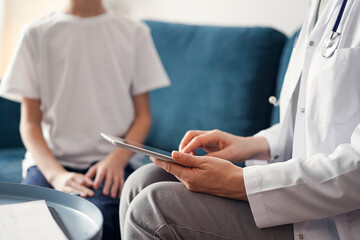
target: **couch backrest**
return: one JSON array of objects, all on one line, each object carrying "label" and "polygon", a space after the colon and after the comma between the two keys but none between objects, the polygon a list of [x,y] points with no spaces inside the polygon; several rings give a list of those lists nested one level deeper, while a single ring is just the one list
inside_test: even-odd
[{"label": "couch backrest", "polygon": [[21,140],[19,131],[20,115],[20,104],[15,102],[10,101],[0,97],[0,149],[18,147],[22,147],[23,145]]},{"label": "couch backrest", "polygon": [[[268,28],[214,27],[200,26],[194,26],[149,21],[145,22],[150,26],[156,47],[172,82],[172,86],[168,88],[157,90],[151,93],[153,124],[152,130],[147,140],[147,144],[168,150],[176,149],[182,137],[188,129],[218,129],[245,136],[254,134],[259,130],[269,126],[269,119],[271,114],[271,124],[278,122],[278,108],[273,108],[267,102],[268,97],[274,94],[279,97],[282,82],[290,56],[295,36],[288,40],[283,48],[286,38],[283,34],[275,30]],[[0,149],[23,146],[19,133],[20,111],[20,104],[0,98]],[[281,56],[279,72],[277,72],[280,56]]]},{"label": "couch backrest", "polygon": [[218,129],[242,136],[249,136],[269,126],[270,122],[272,107],[268,102],[268,97],[274,94],[280,58],[287,36],[273,29],[254,27],[249,28],[237,27],[194,26],[159,22],[147,21],[147,25],[151,28],[153,39],[161,59],[172,83],[170,87],[154,91],[150,94],[153,120],[152,128],[146,144],[170,151],[177,148],[181,139],[189,129],[199,129],[203,130]]}]

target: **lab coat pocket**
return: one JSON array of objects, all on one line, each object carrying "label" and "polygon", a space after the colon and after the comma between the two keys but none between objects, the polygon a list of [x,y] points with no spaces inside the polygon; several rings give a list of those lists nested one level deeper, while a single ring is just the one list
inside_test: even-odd
[{"label": "lab coat pocket", "polygon": [[321,62],[319,72],[321,73],[317,79],[313,79],[315,83],[310,83],[309,92],[310,93],[309,97],[312,105],[310,108],[309,117],[314,120],[332,123],[346,123],[360,108],[360,83],[360,48],[348,48],[344,49],[337,49],[332,57],[329,58],[317,59]]}]

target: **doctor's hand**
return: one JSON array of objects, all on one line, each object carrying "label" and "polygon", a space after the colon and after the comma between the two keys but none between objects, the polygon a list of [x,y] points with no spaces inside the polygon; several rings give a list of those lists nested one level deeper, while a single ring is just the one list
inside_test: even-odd
[{"label": "doctor's hand", "polygon": [[151,159],[154,163],[168,172],[174,175],[180,182],[184,184],[187,189],[194,192],[200,192],[223,197],[241,200],[247,200],[246,192],[243,177],[243,169],[235,165],[229,161],[218,158],[205,156],[196,156],[175,151],[172,151],[172,158],[181,165],[176,164],[152,158]]},{"label": "doctor's hand", "polygon": [[237,162],[241,162],[250,159],[259,159],[266,160],[270,159],[270,153],[268,144],[265,138],[261,137],[243,137],[237,136],[224,132],[217,130],[210,131],[188,131],[183,138],[181,142],[179,147],[179,151],[186,153],[193,153],[198,147],[209,153],[205,156],[217,157]]},{"label": "doctor's hand", "polygon": [[50,182],[54,189],[68,193],[79,192],[81,197],[92,197],[94,196],[94,192],[88,188],[93,187],[93,183],[91,179],[83,175],[83,174],[65,171],[64,172],[57,174],[56,175]]},{"label": "doctor's hand", "polygon": [[103,194],[107,196],[114,198],[120,197],[121,193],[124,183],[124,171],[127,161],[111,154],[109,156],[101,161],[90,167],[88,171],[85,175],[91,179],[95,177],[94,182],[94,189],[98,189],[103,181],[104,180]]}]

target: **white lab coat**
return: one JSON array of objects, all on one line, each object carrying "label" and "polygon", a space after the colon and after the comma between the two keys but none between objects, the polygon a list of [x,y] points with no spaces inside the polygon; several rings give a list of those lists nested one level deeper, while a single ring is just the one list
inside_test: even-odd
[{"label": "white lab coat", "polygon": [[[360,48],[360,0],[349,0],[339,27],[342,34],[339,47],[331,58],[322,58],[321,51],[325,40],[329,36],[341,6],[342,0],[330,0],[314,28],[318,0],[313,0],[311,4],[311,10],[303,26],[292,54],[280,98],[280,123],[257,134],[266,137],[270,147],[272,165],[244,167],[244,180],[249,202],[258,228],[294,223],[294,239],[360,239]],[[297,109],[292,109],[292,96],[301,75],[301,82]],[[292,111],[296,111],[295,128],[292,120]]]}]

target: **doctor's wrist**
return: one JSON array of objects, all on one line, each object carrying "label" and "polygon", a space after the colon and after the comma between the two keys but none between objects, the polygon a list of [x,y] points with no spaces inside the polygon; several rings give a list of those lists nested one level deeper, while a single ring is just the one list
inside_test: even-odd
[{"label": "doctor's wrist", "polygon": [[252,159],[263,160],[269,161],[271,157],[270,152],[270,148],[266,138],[265,138],[261,136],[254,136],[246,138],[248,139],[249,149],[250,151],[248,159]]}]

